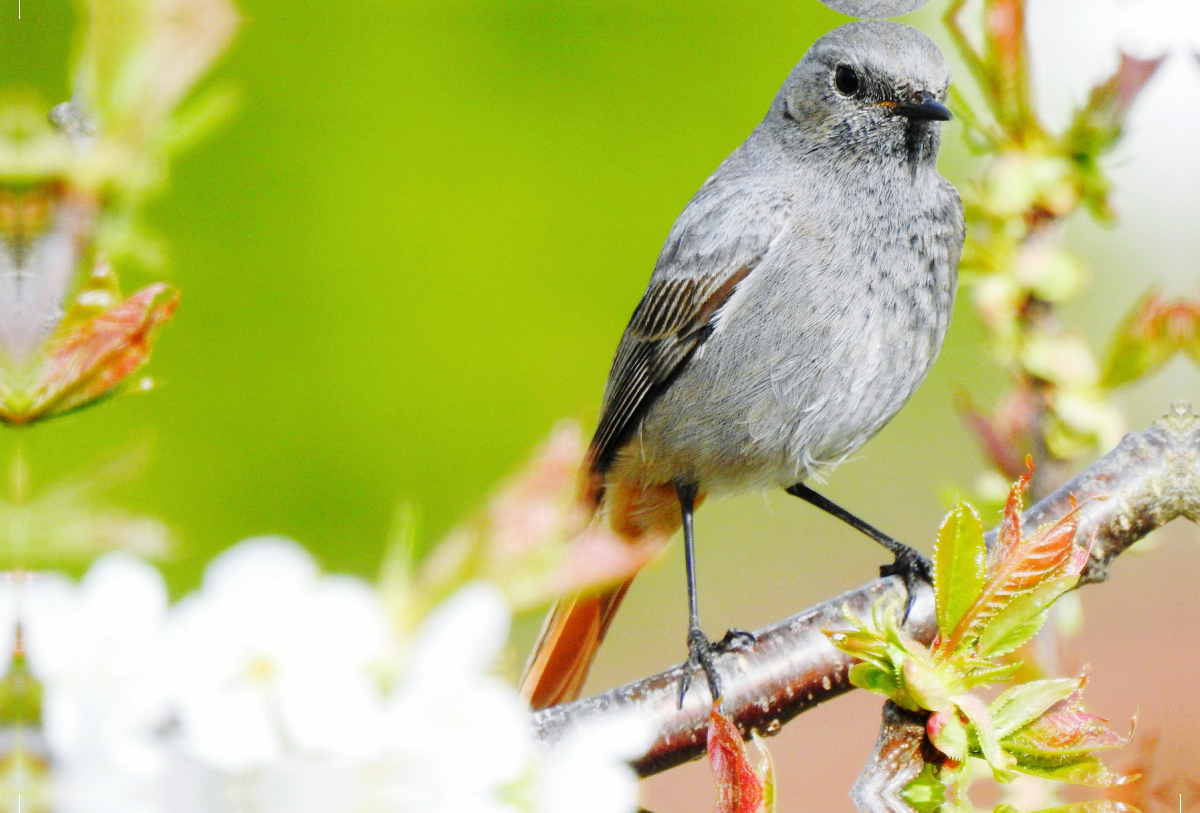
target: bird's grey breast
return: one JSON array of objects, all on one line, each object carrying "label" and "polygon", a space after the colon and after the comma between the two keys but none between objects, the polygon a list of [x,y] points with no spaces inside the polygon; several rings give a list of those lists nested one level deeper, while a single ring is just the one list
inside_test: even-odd
[{"label": "bird's grey breast", "polygon": [[789,484],[854,452],[896,413],[926,375],[943,342],[951,314],[963,234],[961,207],[953,187],[931,171],[887,177],[865,172],[842,177],[814,171],[784,174],[775,181],[792,204],[782,229],[758,265],[715,317],[713,333],[646,416],[642,430],[644,459],[670,459],[664,469],[690,467],[685,473],[714,489]]}]

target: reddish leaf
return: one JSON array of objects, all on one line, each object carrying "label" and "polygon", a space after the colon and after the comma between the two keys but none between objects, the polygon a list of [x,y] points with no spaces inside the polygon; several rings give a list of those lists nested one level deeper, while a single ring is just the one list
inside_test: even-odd
[{"label": "reddish leaf", "polygon": [[1017,71],[1017,62],[1023,58],[1024,44],[1023,37],[1024,25],[1023,4],[1012,0],[995,0],[987,6],[985,21],[987,35],[1002,65],[1010,71]]},{"label": "reddish leaf", "polygon": [[[1064,575],[1077,576],[1081,574],[1091,557],[1092,546],[1095,538],[1095,531],[1087,547],[1074,547],[1064,569]],[[1078,527],[1078,507],[1076,507],[1068,518],[1073,524],[1075,529],[1072,533],[1072,538]]]},{"label": "reddish leaf", "polygon": [[669,540],[669,536],[656,529],[651,529],[632,542],[613,532],[605,523],[592,523],[567,546],[565,555],[547,579],[544,588],[554,595],[570,593],[600,584],[610,584],[630,577],[659,555]]},{"label": "reddish leaf", "polygon": [[1135,58],[1123,53],[1117,71],[1107,81],[1093,89],[1088,102],[1087,108],[1092,114],[1102,116],[1117,126],[1123,119],[1131,106],[1164,61],[1164,57],[1146,60]]},{"label": "reddish leaf", "polygon": [[1125,746],[1130,740],[1130,736],[1122,737],[1105,726],[1106,720],[1096,715],[1078,711],[1047,713],[1031,723],[1015,735],[1014,740],[1024,751],[1035,745],[1042,754],[1086,753],[1095,750],[1110,749]]},{"label": "reddish leaf", "polygon": [[989,555],[988,576],[980,596],[962,617],[956,629],[943,648],[947,652],[953,652],[964,642],[980,631],[984,625],[1009,604],[1016,595],[1035,588],[1052,577],[1067,574],[1068,569],[1082,568],[1087,558],[1078,554],[1074,541],[1078,523],[1078,507],[1058,522],[1044,527],[1027,539],[1021,539],[1021,510],[1022,497],[1032,475],[1032,466],[1030,462],[1030,471],[1014,484],[1007,502],[997,541]]},{"label": "reddish leaf", "polygon": [[995,571],[998,564],[1010,556],[1012,552],[1021,542],[1021,511],[1023,507],[1023,497],[1034,472],[1032,457],[1027,456],[1025,461],[1027,470],[1013,485],[1005,506],[996,544],[989,558],[989,570]]},{"label": "reddish leaf", "polygon": [[709,759],[718,788],[718,800],[715,813],[758,813],[764,804],[764,782],[748,759],[744,742],[737,726],[720,712],[718,703],[714,703],[710,716],[707,738]]},{"label": "reddish leaf", "polygon": [[[960,628],[965,633],[976,630],[985,621],[990,618],[1018,593],[1031,589],[1052,576],[1062,572],[1065,566],[1075,561],[1073,541],[1078,523],[1077,510],[1053,525],[1043,529],[1027,540],[1012,547],[997,561],[981,596],[974,606],[964,617]],[[959,641],[965,636],[958,634]]]},{"label": "reddish leaf", "polygon": [[990,72],[990,87],[985,88],[994,99],[994,107],[1001,125],[1014,132],[1036,128],[1028,102],[1028,71],[1024,32],[1024,3],[1020,0],[990,0],[985,6],[984,16]]},{"label": "reddish leaf", "polygon": [[178,292],[169,293],[169,286],[159,283],[148,287],[55,340],[31,404],[14,410],[5,404],[3,417],[13,423],[21,423],[75,409],[107,394],[123,380],[145,363],[151,351],[156,330],[171,317],[179,301]]},{"label": "reddish leaf", "polygon": [[489,502],[484,519],[492,545],[500,557],[515,558],[528,555],[550,538],[572,537],[580,533],[591,518],[592,511],[576,499],[578,474],[587,444],[578,425],[572,422],[563,422],[556,426],[547,442],[539,449],[524,471],[509,481]]},{"label": "reddish leaf", "polygon": [[1090,666],[1086,665],[1082,668],[1079,678],[1079,684],[1074,691],[1065,698],[1051,706],[1046,713],[1058,713],[1066,711],[1079,711],[1083,710],[1082,696],[1090,676]]},{"label": "reddish leaf", "polygon": [[1180,348],[1187,346],[1189,333],[1195,329],[1197,313],[1191,304],[1183,301],[1165,302],[1158,290],[1152,289],[1138,301],[1115,332],[1105,365],[1101,385],[1111,389],[1135,380],[1149,374],[1169,361]]},{"label": "reddish leaf", "polygon": [[1105,727],[1106,719],[1084,711],[1082,695],[1087,682],[1087,673],[1081,674],[1079,686],[1067,697],[1051,706],[1046,712],[1013,734],[1005,744],[1012,750],[1037,759],[1059,758],[1086,755],[1095,750],[1106,750],[1124,746],[1132,739],[1132,731],[1125,738]]},{"label": "reddish leaf", "polygon": [[1011,420],[1015,401],[1020,406],[1030,405],[1024,412],[1032,413],[1032,398],[1021,398],[1022,392],[1018,391],[994,419],[987,417],[976,408],[967,395],[961,393],[957,399],[957,407],[962,419],[975,434],[983,450],[997,470],[1008,479],[1016,479],[1022,475],[1022,457],[1015,449],[1027,444],[1029,423],[1023,420],[1019,422]]},{"label": "reddish leaf", "polygon": [[1179,301],[1172,306],[1167,317],[1170,326],[1169,331],[1174,337],[1176,342],[1195,362],[1200,363],[1200,301],[1193,303]]}]

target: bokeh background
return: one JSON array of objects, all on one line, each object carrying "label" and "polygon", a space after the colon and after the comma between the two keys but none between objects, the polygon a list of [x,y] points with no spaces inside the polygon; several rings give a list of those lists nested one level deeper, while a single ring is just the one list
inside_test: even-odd
[{"label": "bokeh background", "polygon": [[[593,422],[613,349],[673,220],[700,183],[760,119],[786,72],[821,33],[846,20],[813,0],[656,0],[396,0],[344,3],[243,0],[244,26],[230,54],[209,81],[238,91],[239,111],[173,165],[170,187],[149,206],[145,221],[167,250],[165,269],[124,271],[126,290],[164,276],[183,289],[183,303],[150,362],[159,388],[0,438],[0,456],[23,450],[36,490],[144,443],[153,450],[137,478],[112,486],[108,502],[167,522],[177,547],[164,568],[176,596],[196,586],[206,560],[245,536],[279,532],[303,542],[330,571],[374,574],[398,503],[415,506],[426,546],[471,512],[563,416]],[[1159,781],[1200,777],[1200,703],[1187,688],[1200,662],[1197,531],[1177,525],[1160,534],[1150,555],[1120,561],[1109,585],[1084,591],[1085,629],[1068,647],[1066,665],[1092,664],[1092,706],[1119,722],[1141,709],[1141,732],[1159,736]],[[1179,63],[1175,84],[1149,90],[1115,165],[1124,220],[1114,232],[1079,220],[1071,238],[1093,267],[1093,287],[1067,310],[1066,319],[1101,343],[1137,294],[1159,279],[1170,293],[1196,293],[1200,174],[1189,146],[1200,123],[1200,72]],[[883,561],[876,547],[808,506],[776,493],[706,503],[698,518],[702,615],[712,636],[732,625],[753,629],[866,580]],[[968,302],[962,298],[942,359],[908,408],[826,484],[828,495],[894,534],[928,550],[948,492],[971,485],[983,464],[952,407],[958,391],[987,406],[1005,388]],[[771,742],[780,774],[780,810],[851,810],[846,793],[873,744],[880,701],[859,692],[804,717]],[[636,583],[589,684],[597,692],[682,660],[686,616],[681,551],[675,546]],[[15,0],[0,24],[0,84],[25,83],[53,103],[67,97],[72,25],[70,0],[26,0],[17,22]],[[1148,424],[1174,400],[1200,401],[1200,374],[1180,359],[1120,397],[1132,429]],[[646,782],[644,804],[659,813],[711,809],[714,796],[706,765],[695,764]],[[960,184],[973,169],[956,122],[948,126],[941,171]],[[1030,0],[1031,14],[1044,5],[1048,43],[1070,31],[1069,0]],[[1077,64],[1054,45],[1039,75],[1050,99],[1064,96],[1055,71]],[[945,44],[938,2],[905,19]],[[531,616],[516,624],[512,670],[516,672],[539,621]]]}]

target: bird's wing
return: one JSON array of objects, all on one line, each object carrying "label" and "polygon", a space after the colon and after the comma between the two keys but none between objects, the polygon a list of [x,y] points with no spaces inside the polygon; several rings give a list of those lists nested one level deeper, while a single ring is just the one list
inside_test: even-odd
[{"label": "bird's wing", "polygon": [[644,296],[634,312],[616,352],[606,387],[600,421],[591,446],[592,471],[605,472],[617,451],[653,402],[668,386],[712,332],[716,317],[739,285],[756,267],[787,228],[791,198],[773,187],[710,182],[704,186],[680,216],[666,242]]}]

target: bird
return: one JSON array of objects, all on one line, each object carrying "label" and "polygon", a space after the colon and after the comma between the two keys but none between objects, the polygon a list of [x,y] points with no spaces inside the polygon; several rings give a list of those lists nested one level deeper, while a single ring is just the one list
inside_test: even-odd
[{"label": "bird", "polygon": [[[814,491],[804,481],[841,463],[890,421],[925,378],[941,349],[952,315],[965,228],[960,196],[936,168],[942,123],[953,118],[945,103],[951,76],[945,58],[927,35],[896,21],[854,21],[818,38],[786,78],[761,122],[701,186],[669,231],[647,287],[617,347],[581,479],[595,519],[629,542],[683,528],[689,600],[688,662],[703,667],[713,699],[720,699],[720,680],[712,662],[716,648],[699,626],[692,513],[706,495],[779,487],[839,517],[888,548],[896,558],[880,572],[902,575],[912,598],[915,583],[933,578],[929,560]],[[601,590],[565,598],[549,613],[520,686],[533,709],[576,698],[631,578]],[[678,700],[682,704],[692,670],[685,670]]]}]

